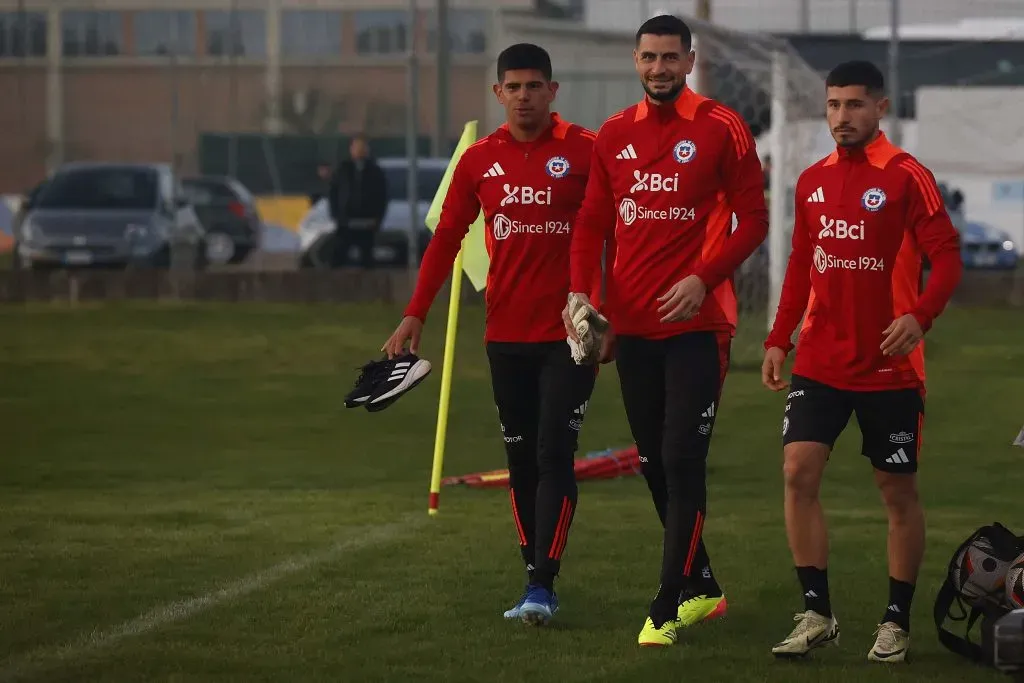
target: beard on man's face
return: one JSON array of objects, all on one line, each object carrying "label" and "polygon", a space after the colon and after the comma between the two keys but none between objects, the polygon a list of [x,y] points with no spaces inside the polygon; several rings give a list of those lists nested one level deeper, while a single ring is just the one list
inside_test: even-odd
[{"label": "beard on man's face", "polygon": [[838,145],[842,147],[860,147],[867,143],[873,137],[877,127],[870,127],[863,129],[857,129],[850,126],[836,128],[832,130],[833,137]]},{"label": "beard on man's face", "polygon": [[[674,100],[679,94],[685,86],[685,79],[680,82],[672,84],[671,87],[660,90],[652,90],[649,81],[643,81],[642,86],[649,97],[654,100],[664,102]],[[659,82],[664,84],[667,82]]]}]

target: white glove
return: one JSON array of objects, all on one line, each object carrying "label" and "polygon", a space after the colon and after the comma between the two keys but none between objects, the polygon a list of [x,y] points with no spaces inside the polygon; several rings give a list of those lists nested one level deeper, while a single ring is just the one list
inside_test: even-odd
[{"label": "white glove", "polygon": [[609,327],[609,321],[591,305],[574,293],[570,293],[568,301],[568,314],[580,340],[579,344],[567,335],[567,342],[570,347],[573,359],[577,365],[593,364],[598,361],[604,335]]}]

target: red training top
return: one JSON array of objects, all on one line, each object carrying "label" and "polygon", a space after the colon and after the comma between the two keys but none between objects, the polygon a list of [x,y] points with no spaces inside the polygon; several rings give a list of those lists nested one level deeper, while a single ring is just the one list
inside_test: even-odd
[{"label": "red training top", "polygon": [[[763,174],[749,127],[734,110],[685,88],[674,104],[654,105],[645,100],[609,118],[598,131],[587,192],[572,242],[572,291],[586,292],[600,268],[601,250],[607,234],[614,230],[614,264],[609,270],[606,299],[609,316],[617,334],[661,338],[696,330],[736,332],[737,304],[732,279],[734,270],[752,254],[768,233],[768,217],[763,190]],[[662,324],[657,298],[690,274],[696,274],[707,286],[706,296],[698,314],[690,320]],[[735,212],[738,221],[735,231],[731,231]]]},{"label": "red training top", "polygon": [[[873,390],[924,387],[924,342],[906,357],[885,357],[880,350],[884,330],[897,318],[909,312],[926,332],[947,304],[961,276],[962,266],[958,234],[951,222],[932,173],[909,154],[895,146],[882,134],[863,148],[840,148],[802,173],[796,185],[796,213],[791,252],[774,326],[764,347],[794,348],[790,337],[806,311],[806,315],[799,337],[793,373],[842,389]],[[922,291],[922,252],[928,256],[932,268],[927,287]]]},{"label": "red training top", "polygon": [[[485,222],[485,241],[490,260],[485,294],[487,315],[485,341],[538,342],[564,340],[566,335],[561,316],[569,294],[569,254],[573,223],[585,193],[595,133],[552,115],[551,125],[533,142],[518,142],[511,134],[506,124],[467,148],[455,167],[435,233],[425,252],[417,284],[405,314],[424,320],[438,291],[451,272],[462,241],[483,207]],[[584,292],[593,293],[600,280],[600,268]]]}]

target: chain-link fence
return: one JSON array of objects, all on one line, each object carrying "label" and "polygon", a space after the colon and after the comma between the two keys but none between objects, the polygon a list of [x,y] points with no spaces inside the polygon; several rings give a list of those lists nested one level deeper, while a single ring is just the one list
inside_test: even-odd
[{"label": "chain-link fence", "polygon": [[740,309],[740,324],[733,350],[738,363],[757,363],[761,353],[761,343],[777,303],[789,249],[793,211],[791,191],[813,144],[791,122],[816,116],[822,109],[824,80],[786,41],[766,35],[726,29],[707,22],[695,22],[699,83],[705,93],[738,111],[749,124],[757,140],[765,178],[765,194],[770,213],[769,239],[745,262],[736,275],[737,297]]}]

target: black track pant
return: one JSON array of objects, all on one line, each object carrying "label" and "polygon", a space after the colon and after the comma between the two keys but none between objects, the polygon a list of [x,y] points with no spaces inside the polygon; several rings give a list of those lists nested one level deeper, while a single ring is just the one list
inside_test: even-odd
[{"label": "black track pant", "polygon": [[522,556],[532,581],[551,589],[559,570],[577,504],[577,489],[573,463],[580,429],[596,378],[594,366],[576,366],[566,341],[546,343],[487,343],[495,403],[497,407],[508,461],[511,505]]},{"label": "black track pant", "polygon": [[663,620],[673,616],[680,592],[686,589],[698,590],[702,581],[713,581],[709,558],[701,537],[706,511],[706,463],[722,387],[729,360],[730,340],[727,335],[711,332],[691,332],[660,340],[620,336],[616,361],[627,418],[640,456],[642,469],[664,529],[663,556],[659,596],[662,600]]}]

